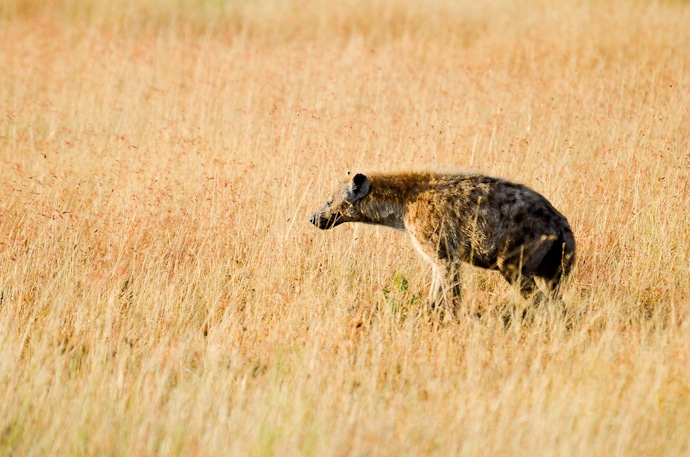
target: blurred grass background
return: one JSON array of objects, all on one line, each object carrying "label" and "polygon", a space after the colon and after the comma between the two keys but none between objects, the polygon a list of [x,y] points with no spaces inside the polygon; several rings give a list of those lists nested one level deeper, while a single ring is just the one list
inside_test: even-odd
[{"label": "blurred grass background", "polygon": [[[0,387],[0,455],[601,455],[683,455],[689,452],[690,386],[687,380],[690,234],[687,214],[690,166],[689,98],[690,10],[683,2],[516,2],[500,0],[479,4],[447,1],[235,2],[65,0],[0,2]],[[548,197],[571,221],[578,241],[578,264],[564,291],[573,329],[557,310],[537,311],[533,323],[503,328],[502,314],[525,305],[497,274],[466,267],[464,285],[466,316],[456,325],[436,329],[417,314],[431,276],[404,236],[381,228],[349,226],[323,233],[308,225],[308,216],[347,171],[422,169],[475,169],[527,184]]]}]

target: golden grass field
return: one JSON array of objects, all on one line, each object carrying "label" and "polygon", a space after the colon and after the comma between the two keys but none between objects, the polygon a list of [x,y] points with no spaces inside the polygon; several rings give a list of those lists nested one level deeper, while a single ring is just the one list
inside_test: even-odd
[{"label": "golden grass field", "polygon": [[[679,1],[495,0],[478,5],[447,0],[312,0],[201,1],[185,0],[6,0],[0,3],[0,455],[505,456],[683,456],[690,452],[690,6]],[[457,324],[433,325],[421,313],[432,275],[404,235],[384,228],[348,225],[323,233],[308,223],[308,218],[347,171],[394,171],[415,169],[473,169],[526,184],[543,194],[568,217],[578,240],[578,264],[563,288],[568,315],[547,307],[533,311],[533,319],[504,326],[502,316],[526,305],[497,273],[465,267],[463,311]]]}]

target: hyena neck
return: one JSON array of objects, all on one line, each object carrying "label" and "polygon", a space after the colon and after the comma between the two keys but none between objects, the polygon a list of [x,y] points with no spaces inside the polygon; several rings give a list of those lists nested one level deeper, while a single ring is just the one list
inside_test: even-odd
[{"label": "hyena neck", "polygon": [[361,218],[359,222],[376,225],[381,225],[393,228],[399,230],[405,230],[404,220],[405,210],[404,206],[394,201],[377,200],[374,195],[370,194],[360,202],[359,207]]},{"label": "hyena neck", "polygon": [[368,195],[359,202],[359,208],[362,218],[361,222],[371,224],[387,226],[399,230],[405,230],[404,220],[407,212],[406,203],[413,200],[423,187],[424,181],[421,176],[416,176],[402,174],[398,175],[373,175],[369,177],[371,184],[371,189]]}]

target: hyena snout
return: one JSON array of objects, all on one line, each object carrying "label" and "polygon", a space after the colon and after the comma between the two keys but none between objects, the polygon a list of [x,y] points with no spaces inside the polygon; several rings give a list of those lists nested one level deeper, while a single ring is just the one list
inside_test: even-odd
[{"label": "hyena snout", "polygon": [[322,211],[318,211],[310,217],[310,223],[319,228],[323,230],[329,229],[337,225],[337,215],[330,215],[326,214]]},{"label": "hyena snout", "polygon": [[315,226],[321,229],[323,229],[327,228],[327,221],[326,219],[322,219],[318,214],[317,212],[310,217],[310,223]]}]

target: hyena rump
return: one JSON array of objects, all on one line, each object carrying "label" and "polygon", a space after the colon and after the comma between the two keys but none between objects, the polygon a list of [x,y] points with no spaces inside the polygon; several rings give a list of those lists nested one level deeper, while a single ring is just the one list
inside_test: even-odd
[{"label": "hyena rump", "polygon": [[461,296],[460,263],[465,262],[488,269],[498,270],[509,283],[517,285],[523,296],[540,300],[546,298],[536,286],[535,277],[543,278],[552,297],[557,297],[561,278],[571,270],[575,256],[575,240],[567,220],[541,195],[526,186],[477,174],[426,173],[401,173],[397,174],[357,174],[337,188],[322,207],[311,216],[310,222],[321,229],[329,229],[346,222],[359,222],[386,226],[406,232],[421,255],[432,265],[433,277],[429,298],[431,307],[443,304],[453,316]]}]

